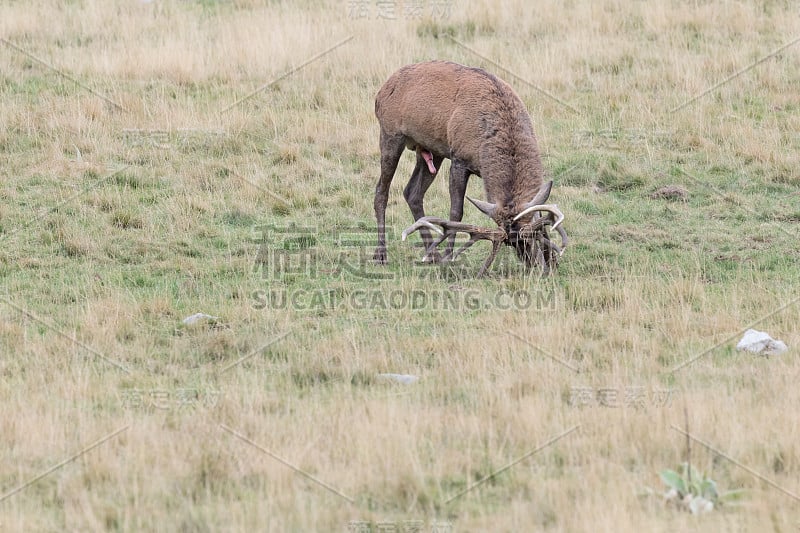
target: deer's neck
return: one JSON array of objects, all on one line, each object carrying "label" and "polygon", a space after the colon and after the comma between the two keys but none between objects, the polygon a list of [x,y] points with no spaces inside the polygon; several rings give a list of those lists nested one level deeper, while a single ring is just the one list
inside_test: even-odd
[{"label": "deer's neck", "polygon": [[510,213],[517,213],[523,204],[531,201],[543,183],[543,171],[536,141],[529,129],[518,128],[489,140],[485,144],[481,160],[482,174],[485,184],[488,201],[498,204],[501,209]]}]

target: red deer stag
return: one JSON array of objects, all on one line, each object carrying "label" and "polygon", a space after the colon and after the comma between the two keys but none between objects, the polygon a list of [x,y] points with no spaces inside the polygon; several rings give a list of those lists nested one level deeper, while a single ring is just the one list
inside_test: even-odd
[{"label": "red deer stag", "polygon": [[[463,66],[452,62],[432,61],[405,66],[393,74],[376,94],[375,113],[380,125],[381,174],[376,189],[374,203],[378,229],[378,242],[373,259],[380,264],[386,264],[385,214],[390,185],[404,148],[416,151],[417,163],[403,194],[417,223],[403,231],[403,238],[419,229],[426,251],[424,261],[452,260],[468,247],[483,238],[492,242],[492,249],[477,276],[482,276],[493,261],[501,244],[512,246],[525,264],[531,266],[538,261],[546,273],[566,248],[567,236],[561,224],[564,217],[556,205],[546,205],[553,182],[545,184],[537,144],[530,118],[521,100],[508,84],[482,69]],[[423,198],[444,158],[451,159],[449,186],[450,200],[450,220],[424,216]],[[497,224],[495,230],[461,223],[465,194],[469,177],[473,174],[483,178],[487,201],[467,199]],[[467,233],[471,238],[453,254],[456,233]],[[561,238],[561,248],[549,240],[547,226],[557,231]],[[437,248],[447,238],[448,244],[444,257],[439,255]],[[440,234],[438,240],[433,239],[430,230]]]}]

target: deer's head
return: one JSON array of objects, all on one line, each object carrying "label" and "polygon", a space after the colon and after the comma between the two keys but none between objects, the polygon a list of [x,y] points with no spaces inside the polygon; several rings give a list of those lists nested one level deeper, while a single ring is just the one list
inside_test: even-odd
[{"label": "deer's head", "polygon": [[[482,212],[492,219],[505,234],[505,238],[502,243],[514,248],[517,255],[528,267],[532,267],[538,262],[546,268],[553,260],[550,252],[555,252],[560,256],[566,246],[567,238],[565,231],[561,226],[564,216],[555,204],[545,204],[551,191],[554,182],[550,181],[543,185],[533,199],[525,204],[515,213],[505,212],[493,203],[467,198],[472,203]],[[558,232],[562,241],[562,246],[558,247],[549,240],[545,228],[548,224]],[[543,217],[542,212],[548,214]]]},{"label": "deer's head", "polygon": [[[529,267],[539,264],[546,274],[566,249],[568,238],[561,224],[565,217],[556,204],[543,204],[549,196],[553,181],[544,185],[530,202],[525,203],[517,213],[507,213],[493,203],[467,198],[473,204],[496,223],[498,227],[493,229],[440,219],[435,217],[423,217],[403,232],[403,239],[421,227],[426,227],[439,233],[442,237],[431,246],[430,252],[450,235],[460,232],[467,233],[471,238],[449,259],[454,259],[464,250],[479,240],[490,240],[493,244],[492,251],[479,272],[479,276],[483,275],[494,259],[500,245],[504,244],[514,248],[519,258]],[[560,234],[561,247],[551,241],[547,230],[548,226]],[[440,231],[435,225],[441,226],[445,232]]]}]

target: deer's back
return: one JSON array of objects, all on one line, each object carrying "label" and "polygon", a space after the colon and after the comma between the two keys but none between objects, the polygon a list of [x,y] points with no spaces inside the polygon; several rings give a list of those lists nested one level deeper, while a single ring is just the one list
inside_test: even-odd
[{"label": "deer's back", "polygon": [[[478,170],[481,149],[485,143],[497,141],[496,136],[506,137],[515,135],[518,129],[524,135],[533,135],[530,120],[523,104],[508,84],[483,70],[443,61],[434,61],[409,65],[396,71],[380,89],[376,97],[375,112],[383,131],[389,134],[403,134],[425,148],[446,157],[462,159]],[[512,142],[508,138],[500,142]]]}]

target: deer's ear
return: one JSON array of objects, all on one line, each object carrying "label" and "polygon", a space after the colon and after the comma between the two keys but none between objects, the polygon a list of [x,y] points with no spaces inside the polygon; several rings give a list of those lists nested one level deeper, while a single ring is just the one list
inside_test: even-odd
[{"label": "deer's ear", "polygon": [[497,205],[493,203],[486,202],[479,200],[475,200],[467,196],[467,199],[474,205],[482,212],[490,218],[494,220],[494,215],[497,209]]},{"label": "deer's ear", "polygon": [[544,204],[549,197],[552,187],[554,181],[551,180],[545,184],[541,186],[538,192],[532,201],[524,205],[520,211],[522,211],[531,207]]}]

